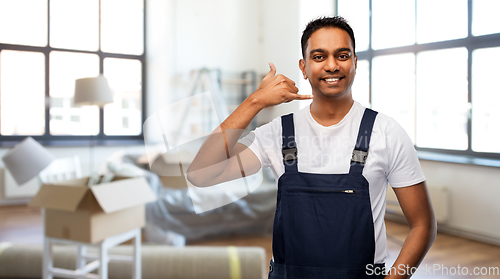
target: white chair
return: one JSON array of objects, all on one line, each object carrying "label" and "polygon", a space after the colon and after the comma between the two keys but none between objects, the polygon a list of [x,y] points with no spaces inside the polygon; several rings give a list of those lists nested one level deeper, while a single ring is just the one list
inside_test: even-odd
[{"label": "white chair", "polygon": [[[43,271],[43,279],[53,279],[54,276],[66,278],[75,278],[79,279],[88,278],[108,279],[108,264],[110,260],[121,261],[129,261],[133,263],[132,274],[132,279],[141,279],[141,228],[136,229],[117,235],[109,237],[98,243],[93,244],[44,236]],[[45,169],[38,175],[43,183],[52,183],[71,179],[82,178],[79,156],[74,156],[65,158],[56,159]],[[77,245],[76,269],[72,270],[53,267],[52,244],[62,244]],[[109,255],[107,250],[133,238],[134,252],[132,256],[114,255]],[[98,248],[98,254],[93,254],[87,253],[87,247],[92,246]],[[45,220],[45,212],[42,207],[42,215]],[[98,274],[89,273],[98,269]],[[88,265],[87,260],[92,260]]]}]

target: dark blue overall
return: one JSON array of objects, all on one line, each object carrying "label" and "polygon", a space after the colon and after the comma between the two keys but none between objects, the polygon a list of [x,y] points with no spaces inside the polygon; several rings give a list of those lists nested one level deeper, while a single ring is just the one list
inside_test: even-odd
[{"label": "dark blue overall", "polygon": [[[271,263],[269,277],[273,279],[303,279],[312,278],[316,279],[347,278],[384,278],[366,274],[373,274],[376,266],[380,271],[384,264],[374,264],[375,244],[374,229],[369,191],[369,184],[362,174],[374,122],[377,112],[366,108],[362,120],[348,174],[319,174],[298,172],[297,165],[298,158],[294,132],[293,113],[282,117],[283,157],[286,172],[279,178],[278,184],[277,205],[274,222],[273,235],[273,251],[274,259]],[[371,269],[366,269],[369,264]]]}]

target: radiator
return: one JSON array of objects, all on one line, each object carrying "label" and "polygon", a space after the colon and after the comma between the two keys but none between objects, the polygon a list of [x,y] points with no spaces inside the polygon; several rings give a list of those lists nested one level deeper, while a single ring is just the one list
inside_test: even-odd
[{"label": "radiator", "polygon": [[4,169],[0,169],[0,174],[2,177],[1,181],[3,182],[3,188],[4,192],[3,195],[5,199],[9,199],[28,198],[33,197],[37,193],[39,189],[41,184],[37,176],[36,177],[27,182],[22,185],[18,185],[10,173],[7,169],[3,168]]},{"label": "radiator", "polygon": [[[447,222],[449,215],[449,192],[446,187],[440,186],[428,186],[429,193],[433,206],[437,222],[443,224]],[[398,202],[395,193],[389,185],[387,192],[387,197],[386,212],[389,213],[403,216],[403,213]]]}]

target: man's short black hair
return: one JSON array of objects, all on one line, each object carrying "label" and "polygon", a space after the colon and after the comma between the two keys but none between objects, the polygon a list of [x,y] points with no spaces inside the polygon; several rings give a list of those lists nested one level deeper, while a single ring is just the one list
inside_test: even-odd
[{"label": "man's short black hair", "polygon": [[301,40],[302,54],[305,60],[305,54],[308,40],[314,32],[320,29],[325,28],[338,28],[343,30],[347,32],[351,39],[353,46],[353,51],[355,55],[355,42],[354,33],[352,29],[344,18],[340,16],[335,16],[333,17],[321,17],[310,22],[307,25],[303,32]]}]

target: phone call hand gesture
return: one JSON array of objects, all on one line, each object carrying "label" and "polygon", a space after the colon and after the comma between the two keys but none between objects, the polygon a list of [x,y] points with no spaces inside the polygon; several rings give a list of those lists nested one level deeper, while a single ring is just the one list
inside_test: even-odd
[{"label": "phone call hand gesture", "polygon": [[295,86],[295,82],[285,76],[281,74],[276,75],[276,69],[273,63],[269,63],[270,69],[269,73],[266,75],[255,92],[251,96],[256,102],[260,104],[263,108],[273,106],[283,103],[287,103],[296,100],[302,100],[311,99],[314,97],[311,95],[302,95],[298,94],[299,89]]}]

